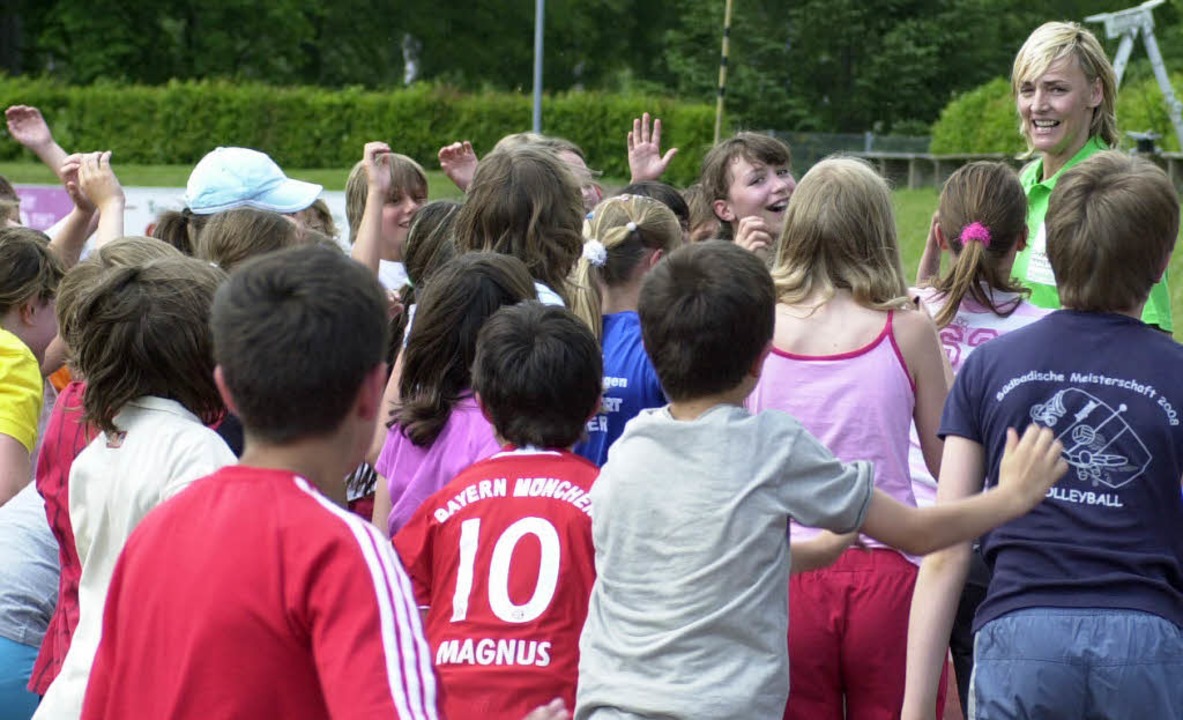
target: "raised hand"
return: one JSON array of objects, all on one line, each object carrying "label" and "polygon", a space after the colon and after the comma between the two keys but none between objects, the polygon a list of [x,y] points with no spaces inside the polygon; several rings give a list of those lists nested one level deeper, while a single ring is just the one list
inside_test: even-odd
[{"label": "raised hand", "polygon": [[76,208],[84,213],[93,214],[97,207],[82,190],[79,180],[79,174],[84,154],[76,153],[67,157],[57,172],[63,182],[65,188]]},{"label": "raised hand", "polygon": [[660,119],[654,119],[650,127],[650,115],[646,111],[640,119],[634,118],[633,129],[627,135],[628,155],[632,183],[648,180],[658,180],[665,171],[672,159],[678,152],[678,148],[670,148],[663,156],[660,148],[662,124]]},{"label": "raised hand", "polygon": [[121,212],[125,200],[123,189],[110,164],[111,151],[88,153],[82,156],[77,175],[79,188],[101,213],[109,209],[117,208]]},{"label": "raised hand", "polygon": [[374,141],[365,144],[363,152],[363,163],[367,179],[367,188],[369,196],[377,196],[382,198],[384,203],[390,192],[392,181],[389,165],[391,149],[386,142]]},{"label": "raised hand", "polygon": [[740,219],[735,233],[734,242],[739,246],[752,252],[762,259],[767,259],[770,254],[775,240],[770,228],[763,218],[754,215]]},{"label": "raised hand", "polygon": [[35,107],[16,105],[6,109],[5,114],[8,131],[13,138],[22,145],[34,151],[48,146],[54,142],[51,132],[39,109]]},{"label": "raised hand", "polygon": [[478,158],[469,141],[451,143],[439,149],[438,156],[442,172],[462,191],[466,191],[474,176],[478,163]]}]

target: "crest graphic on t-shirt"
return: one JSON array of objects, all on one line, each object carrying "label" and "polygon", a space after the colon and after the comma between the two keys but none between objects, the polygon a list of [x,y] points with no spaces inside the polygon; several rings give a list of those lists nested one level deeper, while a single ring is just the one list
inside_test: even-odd
[{"label": "crest graphic on t-shirt", "polygon": [[1091,481],[1093,486],[1102,485],[1115,489],[1122,487],[1141,476],[1149,466],[1152,456],[1142,441],[1122,416],[1128,409],[1124,403],[1115,408],[1089,393],[1077,388],[1069,388],[1058,392],[1046,402],[1032,407],[1029,414],[1032,420],[1053,429],[1064,447],[1064,455],[1080,481]]}]

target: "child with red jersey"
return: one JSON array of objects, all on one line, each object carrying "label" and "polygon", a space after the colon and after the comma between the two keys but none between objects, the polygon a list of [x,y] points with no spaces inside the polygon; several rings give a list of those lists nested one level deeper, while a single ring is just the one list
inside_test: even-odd
[{"label": "child with red jersey", "polygon": [[245,427],[246,447],[239,463],[201,479],[146,518],[130,538],[112,579],[99,647],[82,713],[86,718],[287,718],[371,717],[436,718],[435,680],[406,578],[388,544],[375,528],[344,510],[344,476],[358,464],[374,429],[385,374],[386,298],[372,273],[331,248],[307,247],[270,253],[242,265],[214,297],[211,319],[218,390]]},{"label": "child with red jersey", "polygon": [[566,310],[532,301],[499,310],[480,330],[472,382],[482,411],[489,417],[505,450],[468,468],[424,503],[393,541],[407,568],[420,604],[428,606],[425,623],[440,677],[446,715],[455,718],[516,719],[533,706],[558,694],[570,706],[574,701],[579,652],[578,644],[595,575],[589,491],[599,469],[569,451],[599,404],[602,362],[598,345],[588,328]]}]

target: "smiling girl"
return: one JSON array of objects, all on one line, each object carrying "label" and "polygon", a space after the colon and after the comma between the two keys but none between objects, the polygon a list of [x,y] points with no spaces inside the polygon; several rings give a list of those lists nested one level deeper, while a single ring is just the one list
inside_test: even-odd
[{"label": "smiling girl", "polygon": [[773,244],[781,231],[789,198],[797,184],[790,170],[791,155],[789,147],[775,138],[758,133],[742,132],[714,146],[704,159],[701,184],[721,225],[721,238],[730,239],[767,260]]},{"label": "smiling girl", "polygon": [[[1096,37],[1076,23],[1049,22],[1036,29],[1022,46],[1013,64],[1012,81],[1021,131],[1035,160],[1023,169],[1020,179],[1030,205],[1027,218],[1030,241],[1014,262],[1014,275],[1032,290],[1031,302],[1039,307],[1058,308],[1060,304],[1053,273],[1047,259],[1044,220],[1050,195],[1063,172],[1098,152],[1117,146],[1119,139],[1115,111],[1117,83],[1115,73]],[[1173,329],[1166,275],[1154,286],[1141,319],[1168,332]]]}]

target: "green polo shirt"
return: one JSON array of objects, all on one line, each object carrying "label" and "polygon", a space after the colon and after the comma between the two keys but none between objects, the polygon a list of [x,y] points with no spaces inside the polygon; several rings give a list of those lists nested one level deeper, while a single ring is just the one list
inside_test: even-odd
[{"label": "green polo shirt", "polygon": [[[1046,235],[1044,221],[1050,196],[1060,176],[1067,170],[1094,154],[1107,149],[1099,138],[1092,138],[1051,178],[1042,182],[1042,158],[1031,163],[1021,171],[1020,180],[1029,202],[1028,217],[1029,240],[1027,246],[1016,258],[1013,274],[1026,286],[1032,289],[1031,302],[1039,307],[1060,308],[1060,303],[1053,273],[1046,254]],[[1144,322],[1157,326],[1169,332],[1173,329],[1167,277],[1165,273],[1162,280],[1152,288],[1142,316]]]}]

